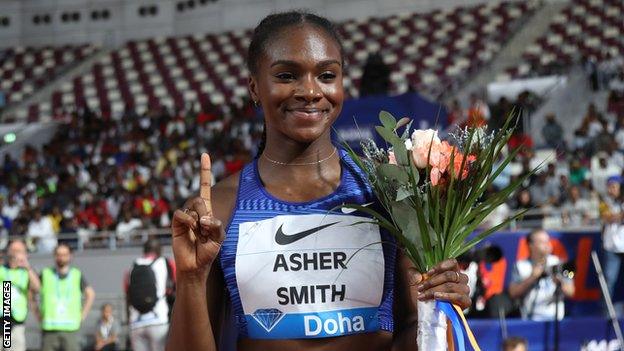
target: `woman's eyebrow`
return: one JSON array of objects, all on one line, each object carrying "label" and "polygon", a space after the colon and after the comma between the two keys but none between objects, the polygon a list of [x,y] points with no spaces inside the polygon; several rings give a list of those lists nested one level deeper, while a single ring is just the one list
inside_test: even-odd
[{"label": "woman's eyebrow", "polygon": [[[278,60],[274,62],[273,62],[270,67],[273,67],[278,65],[295,66],[300,66],[300,63],[297,62],[292,60]],[[324,67],[328,66],[332,64],[336,64],[341,65],[340,61],[331,59],[333,60],[325,60],[320,62],[316,64],[316,67]]]}]

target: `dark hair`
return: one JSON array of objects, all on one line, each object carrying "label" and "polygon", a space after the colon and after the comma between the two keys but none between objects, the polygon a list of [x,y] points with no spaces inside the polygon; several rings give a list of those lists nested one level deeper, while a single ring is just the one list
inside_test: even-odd
[{"label": "dark hair", "polygon": [[66,243],[60,243],[55,247],[54,252],[55,255],[60,247],[65,247],[69,250],[70,254],[74,252],[73,251],[71,247]]},{"label": "dark hair", "polygon": [[527,244],[531,244],[533,240],[533,236],[538,233],[541,232],[547,232],[543,229],[539,228],[540,229],[535,229],[531,231],[531,232],[527,234],[526,238]]},{"label": "dark hair", "polygon": [[[256,73],[258,68],[257,63],[258,59],[262,53],[263,48],[265,48],[270,40],[274,39],[275,35],[286,28],[293,26],[305,24],[312,24],[325,31],[338,44],[340,52],[342,64],[344,65],[344,49],[339,35],[335,27],[332,22],[325,18],[305,11],[296,10],[294,11],[284,12],[271,14],[264,18],[256,27],[253,32],[252,38],[248,48],[246,63],[249,70],[252,75]],[[257,159],[262,153],[265,147],[266,141],[266,123],[263,127],[263,132],[256,156]]]},{"label": "dark hair", "polygon": [[143,249],[143,253],[145,254],[150,253],[154,253],[158,255],[159,257],[161,254],[161,246],[160,242],[156,239],[152,238],[147,240],[144,244]]},{"label": "dark hair", "polygon": [[296,10],[292,11],[271,14],[264,18],[256,27],[253,32],[252,38],[248,48],[247,57],[247,66],[251,74],[257,73],[257,61],[262,53],[263,48],[265,48],[270,40],[274,39],[276,34],[286,28],[293,26],[305,24],[311,24],[316,26],[325,31],[338,44],[342,60],[344,56],[344,50],[338,33],[332,22],[325,18],[308,12]]}]

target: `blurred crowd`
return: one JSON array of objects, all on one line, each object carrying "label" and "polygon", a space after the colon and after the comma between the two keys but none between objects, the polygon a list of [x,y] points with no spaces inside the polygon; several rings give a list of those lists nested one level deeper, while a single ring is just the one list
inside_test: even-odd
[{"label": "blurred crowd", "polygon": [[[135,230],[168,227],[173,210],[198,189],[198,163],[200,152],[209,151],[213,161],[212,170],[216,181],[237,171],[256,154],[263,128],[261,119],[256,118],[253,106],[248,102],[218,110],[209,106],[197,110],[192,106],[186,111],[170,111],[165,108],[156,108],[139,115],[131,109],[118,118],[98,114],[86,108],[59,117],[61,123],[52,139],[40,150],[27,146],[18,159],[7,155],[0,162],[0,245],[4,246],[7,236],[24,236],[31,250],[51,251],[55,247],[59,232],[80,238],[84,242],[98,242],[91,236],[98,231],[114,231],[117,240],[129,242]],[[531,116],[540,106],[541,98],[527,91],[520,93],[514,101],[503,97],[493,104],[488,104],[476,94],[472,94],[466,107],[456,100],[447,107],[449,126],[482,126],[494,131],[502,126],[512,110],[519,118],[515,132],[510,141],[510,147],[522,146],[515,163],[506,167],[491,188],[492,193],[527,172],[549,155],[538,173],[530,176],[519,191],[485,220],[484,226],[493,225],[518,210],[528,210],[516,227],[525,228],[574,228],[601,225],[600,205],[607,196],[607,179],[624,174],[624,73],[605,69],[589,73],[589,84],[597,80],[598,88],[609,91],[605,111],[590,103],[572,137],[566,137],[562,116],[547,115],[541,131],[544,143],[537,146],[529,132]]]},{"label": "blurred crowd", "polygon": [[[491,192],[495,192],[520,176],[529,172],[541,163],[539,170],[529,178],[508,202],[499,208],[484,222],[484,226],[491,226],[517,211],[528,210],[516,226],[523,228],[577,228],[601,225],[601,204],[608,198],[607,181],[611,177],[624,175],[624,100],[624,90],[610,89],[606,111],[600,111],[595,104],[590,103],[572,137],[567,138],[562,118],[552,113],[546,116],[541,132],[544,144],[536,145],[533,137],[527,132],[531,116],[541,103],[539,98],[527,92],[521,93],[514,102],[502,97],[496,104],[490,106],[473,93],[468,105],[464,107],[456,100],[449,105],[449,123],[459,126],[486,126],[490,131],[501,127],[505,119],[513,110],[519,118],[516,130],[509,143],[511,148],[518,146],[522,148],[514,164],[507,166],[492,186]],[[612,79],[620,79],[617,73]]]},{"label": "blurred crowd", "polygon": [[198,170],[200,152],[209,152],[213,159],[212,170],[214,177],[218,180],[236,172],[254,156],[263,130],[261,119],[255,118],[255,111],[250,104],[230,107],[230,113],[217,112],[210,108],[202,108],[199,112],[185,111],[169,111],[165,108],[152,109],[141,116],[130,110],[118,119],[103,117],[87,109],[82,109],[63,118],[53,138],[40,151],[32,147],[26,147],[18,160],[8,155],[0,162],[0,233],[5,243],[7,235],[25,237],[30,249],[51,252],[56,245],[58,233],[77,235],[87,241],[94,231],[116,231],[117,240],[131,241],[133,231],[140,228],[160,228],[169,226],[173,210],[199,189]]}]

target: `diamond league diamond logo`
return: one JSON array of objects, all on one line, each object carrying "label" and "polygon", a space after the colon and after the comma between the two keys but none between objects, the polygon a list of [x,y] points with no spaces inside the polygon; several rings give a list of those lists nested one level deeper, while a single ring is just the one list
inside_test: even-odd
[{"label": "diamond league diamond logo", "polygon": [[273,308],[267,309],[258,309],[250,315],[268,332],[272,332],[271,331],[281,320],[285,315],[284,313],[277,309]]}]

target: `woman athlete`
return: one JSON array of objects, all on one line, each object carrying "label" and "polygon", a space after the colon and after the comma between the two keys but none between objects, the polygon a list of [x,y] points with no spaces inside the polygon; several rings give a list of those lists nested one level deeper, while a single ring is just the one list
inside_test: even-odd
[{"label": "woman athlete", "polygon": [[225,350],[222,335],[235,332],[237,350],[416,350],[417,300],[446,299],[464,308],[470,305],[467,275],[460,273],[456,260],[444,261],[427,273],[428,279],[415,269],[389,236],[359,213],[335,210],[341,203],[357,203],[375,206],[375,199],[362,173],[343,150],[333,145],[330,137],[332,125],[339,115],[344,101],[343,76],[344,54],[338,35],[328,20],[308,13],[288,12],[268,16],[255,29],[248,53],[249,90],[254,101],[263,108],[266,136],[258,158],[242,170],[211,187],[210,157],[206,154],[201,155],[200,194],[175,212],[172,225],[173,249],[178,272],[177,297],[173,313],[167,350]]}]

